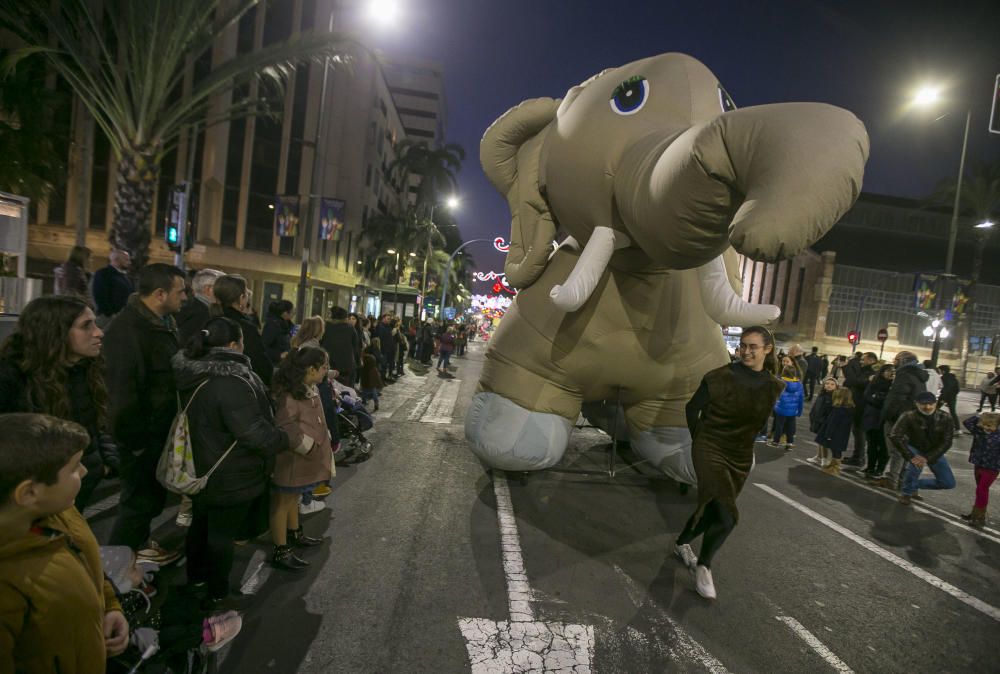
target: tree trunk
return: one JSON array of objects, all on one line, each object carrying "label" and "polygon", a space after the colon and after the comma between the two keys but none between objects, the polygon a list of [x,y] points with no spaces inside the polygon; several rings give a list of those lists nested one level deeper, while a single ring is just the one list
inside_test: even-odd
[{"label": "tree trunk", "polygon": [[118,165],[110,242],[115,247],[130,253],[131,257],[133,274],[137,273],[148,261],[151,236],[150,231],[150,220],[160,167],[153,150],[132,150],[123,154]]}]

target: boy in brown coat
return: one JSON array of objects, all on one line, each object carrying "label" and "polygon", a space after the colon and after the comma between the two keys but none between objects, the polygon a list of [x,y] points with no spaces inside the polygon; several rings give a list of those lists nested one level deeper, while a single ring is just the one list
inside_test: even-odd
[{"label": "boy in brown coat", "polygon": [[86,430],[75,423],[40,414],[0,414],[0,420],[0,518],[0,672],[86,674],[105,671],[106,658],[122,653],[128,644],[129,628],[113,589],[103,574],[97,540],[73,503],[86,470],[80,460],[90,441]]}]

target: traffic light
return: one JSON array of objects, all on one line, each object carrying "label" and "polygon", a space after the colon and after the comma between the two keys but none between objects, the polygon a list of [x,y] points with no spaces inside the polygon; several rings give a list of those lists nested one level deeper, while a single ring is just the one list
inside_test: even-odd
[{"label": "traffic light", "polygon": [[847,337],[848,340],[851,345],[855,345],[858,344],[860,337],[859,332],[853,330],[848,332]]},{"label": "traffic light", "polygon": [[169,249],[175,251],[179,250],[179,227],[175,224],[167,223],[165,231],[165,241]]}]

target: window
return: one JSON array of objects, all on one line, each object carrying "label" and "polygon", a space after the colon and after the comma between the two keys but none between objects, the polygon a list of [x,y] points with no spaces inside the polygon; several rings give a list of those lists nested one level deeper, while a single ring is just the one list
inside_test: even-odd
[{"label": "window", "polygon": [[393,94],[410,96],[432,100],[439,100],[439,96],[435,93],[400,87],[391,87],[389,91]]},{"label": "window", "polygon": [[406,115],[414,117],[433,119],[437,119],[437,113],[433,111],[428,111],[411,108],[401,107],[397,109],[400,115]]},{"label": "window", "polygon": [[425,130],[409,128],[407,126],[404,130],[407,135],[416,137],[427,138],[434,138],[435,134],[431,131],[425,131]]},{"label": "window", "polygon": [[792,267],[792,261],[790,260],[786,262],[786,272],[781,304],[782,320],[786,320],[789,296],[789,291],[791,283]]},{"label": "window", "polygon": [[[247,119],[236,119],[230,123],[225,176],[225,189],[223,197],[223,204],[220,237],[220,245],[236,246],[237,226],[240,188]],[[243,92],[236,92],[237,97],[240,93],[245,93],[245,88]]]},{"label": "window", "polygon": [[[105,134],[98,127],[94,132],[93,164],[91,182],[91,198],[88,228],[98,230],[105,230],[105,223],[108,207],[109,166],[110,156],[110,144]],[[172,181],[173,161],[170,161],[170,177],[167,179]],[[156,231],[160,232],[164,231],[162,225],[158,225]],[[161,170],[161,184],[165,172]],[[176,153],[171,153],[172,157],[176,158]]]},{"label": "window", "polygon": [[379,104],[379,108],[383,115],[387,117],[388,113],[386,105],[383,99],[380,97],[378,102]]}]

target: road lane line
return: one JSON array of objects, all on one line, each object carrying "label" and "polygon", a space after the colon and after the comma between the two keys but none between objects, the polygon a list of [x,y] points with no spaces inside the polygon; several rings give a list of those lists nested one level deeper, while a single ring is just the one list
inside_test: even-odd
[{"label": "road lane line", "polygon": [[677,637],[676,648],[680,655],[690,660],[698,663],[708,671],[714,674],[728,674],[728,671],[722,663],[712,655],[697,641],[687,633],[681,627],[658,603],[654,601],[642,587],[622,569],[617,565],[612,566],[622,578],[626,586],[626,590],[633,604],[639,609],[646,605],[650,606],[655,612],[660,623],[668,625]]},{"label": "road lane line", "polygon": [[893,564],[903,569],[996,621],[1000,621],[1000,609],[970,595],[957,587],[918,567],[876,544],[860,536],[800,503],[768,486],[760,483],[753,483],[759,488],[782,501],[811,518],[819,522]]},{"label": "road lane line", "polygon": [[776,616],[776,619],[786,625],[832,667],[837,671],[846,674],[853,674],[853,670],[841,660],[826,646],[816,637],[800,623],[796,619],[789,616]]},{"label": "road lane line", "polygon": [[461,380],[457,379],[449,379],[442,382],[427,408],[426,412],[420,419],[420,423],[443,424],[452,424],[452,417],[459,392]]},{"label": "road lane line", "polygon": [[494,489],[497,502],[497,512],[501,541],[502,558],[508,593],[508,603],[512,622],[531,622],[535,620],[527,577],[523,562],[523,557],[512,502],[506,477],[498,472],[494,477]]},{"label": "road lane line", "polygon": [[499,621],[483,618],[459,618],[458,625],[464,638],[473,674],[495,674],[499,672],[557,672],[591,674],[595,640],[595,627],[588,625],[537,621],[531,604],[533,596],[524,565],[515,515],[505,474],[497,469],[493,474],[494,493],[496,498],[502,557],[510,616],[508,620]]},{"label": "road lane line", "polygon": [[[955,516],[938,507],[925,503],[911,502],[911,507],[915,510],[936,518],[981,537],[1000,544],[1000,538],[985,532],[1000,533],[987,527],[983,530],[977,529],[952,518]],[[855,486],[896,502],[896,496],[862,483],[858,480],[841,475],[832,476],[847,482]],[[797,458],[795,460],[816,470],[823,471],[820,467]]]}]

